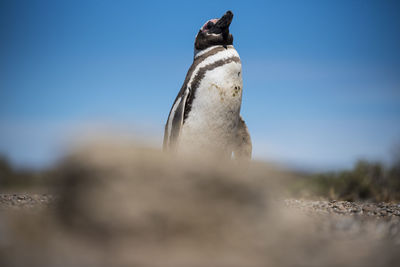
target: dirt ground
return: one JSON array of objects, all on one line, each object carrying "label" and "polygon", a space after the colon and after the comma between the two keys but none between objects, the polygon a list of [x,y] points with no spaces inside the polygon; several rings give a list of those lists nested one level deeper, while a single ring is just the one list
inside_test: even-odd
[{"label": "dirt ground", "polygon": [[219,159],[174,158],[150,149],[140,149],[122,144],[113,143],[80,150],[66,158],[56,171],[58,181],[56,186],[46,194],[23,192],[3,192],[0,196],[0,267],[31,266],[35,267],[112,266],[196,267],[201,266],[234,267],[355,266],[396,266],[400,260],[400,203],[377,203],[292,199],[285,197],[282,188],[291,174],[273,166],[257,163],[225,162]]}]

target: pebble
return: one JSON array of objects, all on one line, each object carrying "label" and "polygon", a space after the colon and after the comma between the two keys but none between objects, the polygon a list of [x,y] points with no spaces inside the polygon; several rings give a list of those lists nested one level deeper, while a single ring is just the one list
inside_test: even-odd
[{"label": "pebble", "polygon": [[29,193],[19,194],[8,194],[2,193],[0,196],[0,210],[11,209],[23,209],[30,208],[28,209],[45,207],[54,202],[54,196],[49,194],[33,194]]},{"label": "pebble", "polygon": [[285,205],[291,207],[309,211],[316,213],[329,213],[343,215],[350,215],[355,214],[364,216],[377,217],[400,217],[400,204],[396,203],[386,203],[382,202],[380,203],[360,202],[338,201],[334,200],[328,201],[320,200],[318,201],[286,199],[285,201]]}]

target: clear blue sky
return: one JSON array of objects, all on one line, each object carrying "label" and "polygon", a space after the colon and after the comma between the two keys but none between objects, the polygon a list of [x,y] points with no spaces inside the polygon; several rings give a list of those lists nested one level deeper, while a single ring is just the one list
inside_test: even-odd
[{"label": "clear blue sky", "polygon": [[211,18],[219,17],[229,8],[235,15],[231,28],[235,46],[242,59],[244,86],[242,113],[252,133],[255,158],[277,161],[306,168],[348,168],[360,157],[371,159],[386,159],[394,145],[400,141],[400,2],[396,1],[206,1],[74,1],[0,0],[0,153],[6,155],[14,164],[40,167],[51,163],[72,136],[101,126],[138,134],[145,134],[161,145],[164,125],[171,105],[183,82],[186,72],[192,61],[194,37],[204,22]]}]

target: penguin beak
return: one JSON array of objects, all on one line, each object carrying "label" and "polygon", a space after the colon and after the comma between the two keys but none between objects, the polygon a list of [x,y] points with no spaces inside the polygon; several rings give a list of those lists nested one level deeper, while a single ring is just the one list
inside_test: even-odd
[{"label": "penguin beak", "polygon": [[221,31],[225,31],[225,30],[229,29],[229,27],[232,21],[233,17],[233,13],[229,10],[216,22],[215,27],[221,29]]}]

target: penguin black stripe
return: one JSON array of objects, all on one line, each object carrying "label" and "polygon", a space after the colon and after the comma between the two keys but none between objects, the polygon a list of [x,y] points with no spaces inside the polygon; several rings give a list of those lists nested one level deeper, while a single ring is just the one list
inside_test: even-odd
[{"label": "penguin black stripe", "polygon": [[178,94],[174,102],[175,103],[178,98],[182,96],[192,76],[198,65],[202,63],[205,59],[227,49],[221,46],[217,46],[206,53],[194,59],[194,61],[189,69],[184,82],[179,93]]},{"label": "penguin black stripe", "polygon": [[223,59],[215,61],[215,62],[200,68],[193,80],[191,84],[190,92],[186,100],[183,123],[184,123],[191,109],[192,103],[195,96],[196,91],[205,75],[207,71],[210,71],[216,68],[232,62],[240,63],[241,62],[239,57],[230,57],[232,58]]}]

